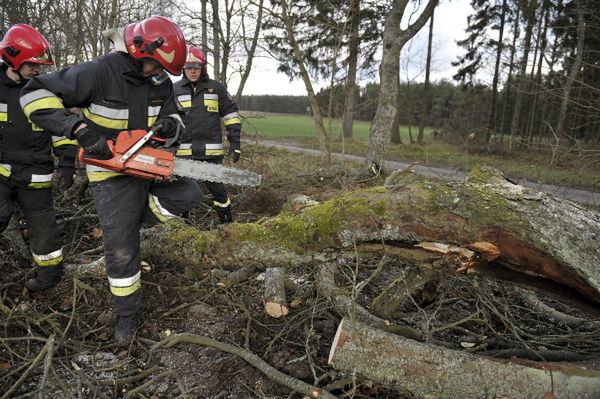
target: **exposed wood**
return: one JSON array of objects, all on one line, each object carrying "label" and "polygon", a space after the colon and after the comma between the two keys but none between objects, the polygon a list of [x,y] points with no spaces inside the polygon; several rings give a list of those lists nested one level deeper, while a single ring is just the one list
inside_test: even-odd
[{"label": "exposed wood", "polygon": [[285,291],[285,268],[275,267],[277,268],[267,268],[265,272],[264,287],[264,296],[265,310],[271,317],[278,318],[286,315],[290,312],[287,303]]},{"label": "exposed wood", "polygon": [[376,329],[359,322],[355,322],[345,317],[340,324],[331,348],[329,361],[335,368],[351,373],[357,373],[373,381],[400,387],[409,391],[417,398],[434,397],[441,399],[468,398],[493,398],[508,397],[512,399],[520,399],[541,398],[548,394],[554,394],[557,398],[590,399],[600,397],[600,370],[592,370],[575,366],[564,366],[560,364],[527,362],[519,363],[476,356],[460,351],[424,344]]}]

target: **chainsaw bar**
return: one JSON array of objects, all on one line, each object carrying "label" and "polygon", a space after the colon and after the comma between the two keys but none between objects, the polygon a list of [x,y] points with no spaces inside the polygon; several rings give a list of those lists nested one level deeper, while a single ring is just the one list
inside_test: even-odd
[{"label": "chainsaw bar", "polygon": [[217,164],[209,163],[205,162],[179,158],[175,158],[175,162],[173,174],[200,180],[204,180],[228,184],[246,186],[256,186],[260,184],[261,180],[261,175],[250,171],[238,169]]}]

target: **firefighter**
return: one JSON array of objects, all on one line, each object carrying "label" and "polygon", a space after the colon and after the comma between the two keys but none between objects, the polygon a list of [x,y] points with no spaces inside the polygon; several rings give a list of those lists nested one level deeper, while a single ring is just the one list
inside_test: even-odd
[{"label": "firefighter", "polygon": [[43,65],[53,65],[47,41],[37,30],[27,24],[16,24],[8,30],[0,43],[0,56],[2,61],[0,75],[0,232],[6,229],[12,217],[15,203],[21,208],[27,223],[28,242],[36,270],[36,277],[25,282],[25,286],[31,291],[41,291],[52,287],[60,281],[63,273],[63,253],[62,244],[53,209],[52,179],[54,168],[52,149],[59,160],[59,166],[63,175],[63,183],[69,185],[73,183],[74,165],[77,143],[62,136],[62,131],[55,130],[56,137],[48,135],[38,126],[30,122],[21,109],[19,102],[21,90],[29,80],[39,75]]},{"label": "firefighter", "polygon": [[[158,137],[172,138],[185,128],[174,101],[172,84],[165,70],[174,75],[180,75],[186,58],[186,42],[179,27],[165,17],[153,16],[139,22],[131,23],[124,28],[107,30],[104,34],[114,45],[114,51],[90,61],[70,67],[51,75],[35,78],[24,88],[20,101],[26,115],[37,124],[52,132],[64,132],[77,139],[89,158],[108,159],[113,157],[106,140],[115,138],[119,131],[151,128]],[[183,178],[169,182],[157,182],[128,176],[95,166],[85,165],[101,227],[107,275],[117,318],[113,339],[119,345],[128,344],[140,324],[141,303],[140,224],[163,222],[189,211],[201,201],[202,194],[194,180]],[[69,106],[82,108],[81,116],[69,111]]]},{"label": "firefighter", "polygon": [[[219,82],[209,78],[206,68],[206,57],[200,48],[193,46],[189,46],[187,59],[184,68],[184,77],[174,85],[176,103],[181,111],[186,112],[185,122],[186,128],[181,140],[181,144],[176,154],[178,156],[219,164],[223,163],[224,155],[221,120],[228,131],[229,150],[228,154],[235,163],[239,161],[241,153],[240,148],[241,121],[237,105],[224,86]],[[232,223],[231,204],[224,183],[205,181],[206,186],[213,197],[213,205],[219,217],[220,223]]]}]

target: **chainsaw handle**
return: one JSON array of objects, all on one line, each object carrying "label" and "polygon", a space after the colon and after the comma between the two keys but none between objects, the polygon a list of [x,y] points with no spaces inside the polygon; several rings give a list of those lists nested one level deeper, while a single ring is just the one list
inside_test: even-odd
[{"label": "chainsaw handle", "polygon": [[136,152],[149,140],[154,136],[154,134],[153,130],[149,130],[145,135],[132,146],[123,154],[119,160],[119,162],[124,163]]}]

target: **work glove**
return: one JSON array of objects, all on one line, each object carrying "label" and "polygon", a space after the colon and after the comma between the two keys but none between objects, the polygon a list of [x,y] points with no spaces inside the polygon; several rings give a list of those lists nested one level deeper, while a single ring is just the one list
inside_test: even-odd
[{"label": "work glove", "polygon": [[79,144],[85,151],[85,156],[89,158],[105,160],[103,159],[111,159],[113,155],[102,134],[86,126],[80,129],[76,132],[74,134]]},{"label": "work glove", "polygon": [[230,142],[229,151],[228,156],[232,159],[233,163],[237,163],[239,161],[241,154],[240,146],[240,142]]},{"label": "work glove", "polygon": [[65,190],[69,189],[73,184],[74,183],[75,169],[73,166],[60,166],[61,179],[62,183],[61,182],[61,187]]},{"label": "work glove", "polygon": [[181,123],[172,117],[163,117],[155,122],[151,129],[154,133],[157,136],[164,139],[172,138],[176,136],[180,133],[180,129],[182,128]]}]

